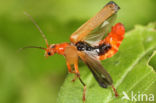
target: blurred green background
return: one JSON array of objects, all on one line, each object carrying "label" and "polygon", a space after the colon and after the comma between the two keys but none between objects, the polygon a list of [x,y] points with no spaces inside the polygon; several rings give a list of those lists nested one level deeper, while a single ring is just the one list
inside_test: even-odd
[{"label": "blurred green background", "polygon": [[[109,0],[4,0],[0,2],[0,103],[55,103],[58,93],[60,87],[64,80],[67,73],[67,69],[65,63],[64,57],[59,55],[54,55],[53,57],[45,58],[44,55],[44,51],[36,49],[31,49],[27,50],[17,53],[18,48],[31,45],[38,46],[45,46],[44,41],[39,32],[27,16],[24,15],[24,11],[26,11],[34,18],[41,28],[46,35],[50,43],[54,43],[69,42],[69,38],[72,32],[73,32],[82,24],[91,17],[95,15]],[[150,22],[156,22],[156,13],[155,15],[156,7],[156,0],[113,0],[122,8],[118,13],[118,17],[116,22],[122,22],[125,26],[127,31],[133,29],[134,25],[139,24],[146,25]]]}]

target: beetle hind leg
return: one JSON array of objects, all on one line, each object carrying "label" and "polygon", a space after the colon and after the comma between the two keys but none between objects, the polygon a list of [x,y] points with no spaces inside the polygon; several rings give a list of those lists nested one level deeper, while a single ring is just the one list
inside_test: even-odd
[{"label": "beetle hind leg", "polygon": [[119,96],[119,95],[115,87],[112,85],[112,88],[116,98],[117,97]]},{"label": "beetle hind leg", "polygon": [[79,79],[81,83],[83,86],[83,96],[82,99],[84,103],[86,99],[86,85],[79,76]]},{"label": "beetle hind leg", "polygon": [[82,99],[84,103],[86,99],[86,98],[85,94],[86,96],[86,85],[80,77],[79,70],[78,71],[78,66],[77,61],[74,65],[76,74],[76,78],[79,78],[80,83],[83,85],[83,96]]}]

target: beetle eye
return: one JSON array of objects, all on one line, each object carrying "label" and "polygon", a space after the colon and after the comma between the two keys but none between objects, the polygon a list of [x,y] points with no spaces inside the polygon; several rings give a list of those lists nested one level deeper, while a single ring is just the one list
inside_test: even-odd
[{"label": "beetle eye", "polygon": [[48,55],[51,55],[50,51],[49,53],[48,51]]}]

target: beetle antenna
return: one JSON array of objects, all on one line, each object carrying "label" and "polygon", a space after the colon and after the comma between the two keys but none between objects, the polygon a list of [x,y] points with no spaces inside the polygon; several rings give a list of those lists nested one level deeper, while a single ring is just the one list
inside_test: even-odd
[{"label": "beetle antenna", "polygon": [[[41,34],[43,38],[44,39],[47,46],[48,47],[49,46],[48,43],[47,39],[45,35],[39,26],[33,18],[33,17],[26,12],[23,13],[27,16],[28,16],[33,23],[39,31]],[[38,47],[37,46],[37,48],[38,48]]]},{"label": "beetle antenna", "polygon": [[27,47],[20,48],[19,51],[30,48],[36,48],[45,50],[47,49],[43,47],[33,46],[25,46]]}]

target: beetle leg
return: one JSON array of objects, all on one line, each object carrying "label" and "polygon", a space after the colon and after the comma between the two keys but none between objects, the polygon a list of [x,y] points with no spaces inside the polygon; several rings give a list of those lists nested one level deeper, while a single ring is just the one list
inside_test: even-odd
[{"label": "beetle leg", "polygon": [[79,79],[81,83],[83,86],[83,96],[82,99],[84,103],[86,99],[86,85],[79,76]]},{"label": "beetle leg", "polygon": [[66,63],[68,70],[68,72],[72,73],[71,67],[69,63],[67,61]]},{"label": "beetle leg", "polygon": [[117,91],[113,85],[112,84],[112,88],[116,98],[117,97],[120,95],[117,93]]},{"label": "beetle leg", "polygon": [[78,68],[78,64],[76,62],[74,65],[75,70],[74,74],[75,72],[75,76],[73,80],[72,80],[74,83],[76,79],[80,77],[80,74]]},{"label": "beetle leg", "polygon": [[73,80],[72,78],[72,82],[76,82],[75,81],[77,78],[78,77],[76,73],[75,72],[75,76]]},{"label": "beetle leg", "polygon": [[73,82],[77,79],[75,78],[79,78],[80,82],[83,86],[83,96],[82,99],[84,103],[86,99],[86,85],[82,80],[80,77],[81,76],[76,74],[74,79],[72,80]]},{"label": "beetle leg", "polygon": [[[70,73],[74,73],[75,74],[75,78],[71,81],[75,81],[77,77],[78,78],[79,78],[80,81],[83,86],[83,98],[82,99],[84,103],[85,101],[86,87],[85,83],[84,83],[80,77],[80,75],[78,67],[78,58],[77,49],[75,47],[71,46],[67,47],[66,47],[64,54],[65,58],[66,58],[66,62],[68,69],[68,70]],[[73,64],[74,66],[74,71],[72,71],[71,65]],[[72,54],[74,55],[71,55]]]},{"label": "beetle leg", "polygon": [[80,77],[79,69],[78,68],[78,64],[76,63],[74,64],[76,75],[76,77],[78,77],[80,81],[83,86],[83,99],[82,97],[83,102],[85,102],[86,96],[85,97],[86,91],[86,84],[84,83]]},{"label": "beetle leg", "polygon": [[80,75],[78,68],[78,64],[76,63],[74,64],[75,72],[75,76],[73,80],[72,80],[74,83],[78,76],[79,79]]},{"label": "beetle leg", "polygon": [[79,69],[78,68],[78,64],[76,62],[74,65],[76,75],[78,76],[76,77],[80,77]]},{"label": "beetle leg", "polygon": [[[67,62],[66,62],[69,74],[70,73],[74,73],[75,75],[74,80],[73,78],[72,82],[75,82],[76,78],[79,77],[79,72],[76,71],[78,70],[72,71],[71,65]],[[76,64],[75,66],[76,70],[78,67]]]}]

